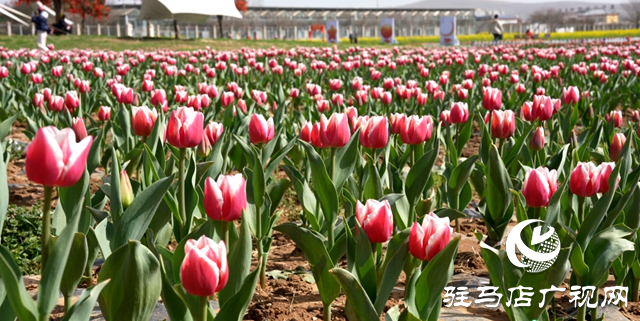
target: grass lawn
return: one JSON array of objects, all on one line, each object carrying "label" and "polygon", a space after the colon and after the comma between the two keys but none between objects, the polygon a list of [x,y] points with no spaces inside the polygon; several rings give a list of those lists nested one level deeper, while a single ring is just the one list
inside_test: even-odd
[{"label": "grass lawn", "polygon": [[[207,46],[219,50],[229,50],[238,49],[242,47],[263,48],[269,48],[273,46],[280,48],[289,48],[303,46],[312,46],[325,47],[334,45],[323,42],[315,41],[269,40],[260,40],[256,41],[248,40],[206,39],[184,39],[178,40],[167,38],[146,39],[132,38],[119,38],[107,36],[79,36],[72,35],[68,36],[50,36],[46,39],[48,44],[54,44],[57,49],[104,49],[117,51],[121,51],[127,49],[133,50],[140,49],[157,49],[188,50],[201,49]],[[0,46],[11,49],[28,48],[36,48],[36,36],[3,36],[0,36]],[[353,45],[346,43],[342,43],[337,46],[342,49],[348,48]],[[380,44],[379,47],[389,47],[391,46]]]}]

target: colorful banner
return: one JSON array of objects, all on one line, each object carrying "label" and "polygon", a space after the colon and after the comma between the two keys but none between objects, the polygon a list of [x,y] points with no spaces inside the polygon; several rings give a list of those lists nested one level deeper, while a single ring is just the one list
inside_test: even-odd
[{"label": "colorful banner", "polygon": [[329,20],[326,22],[327,42],[330,43],[339,43],[339,21],[337,20]]},{"label": "colorful banner", "polygon": [[442,45],[455,45],[460,44],[456,36],[456,28],[457,30],[456,17],[454,16],[441,16],[440,19],[440,38],[441,36],[440,43]]},{"label": "colorful banner", "polygon": [[381,37],[381,41],[387,43],[396,43],[395,35],[394,18],[383,18],[385,19],[381,19],[380,31]]}]

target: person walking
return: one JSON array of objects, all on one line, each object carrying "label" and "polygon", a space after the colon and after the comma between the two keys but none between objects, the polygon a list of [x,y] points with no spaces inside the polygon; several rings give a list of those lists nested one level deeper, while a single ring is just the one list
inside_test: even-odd
[{"label": "person walking", "polygon": [[503,39],[503,28],[498,18],[499,16],[496,14],[493,19],[491,27],[491,31],[494,37],[494,41],[502,41]]},{"label": "person walking", "polygon": [[40,50],[45,51],[49,50],[46,44],[47,34],[51,32],[51,30],[49,27],[47,19],[48,19],[48,13],[41,7],[39,7],[37,12],[32,15],[32,21],[35,25],[37,37],[37,45]]}]

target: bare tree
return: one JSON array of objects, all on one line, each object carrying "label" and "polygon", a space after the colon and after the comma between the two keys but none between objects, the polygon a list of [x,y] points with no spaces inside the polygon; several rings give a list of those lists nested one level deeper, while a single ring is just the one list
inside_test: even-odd
[{"label": "bare tree", "polygon": [[635,28],[639,28],[640,26],[640,0],[630,0],[626,3],[622,4],[622,6],[624,9],[630,21],[634,24]]}]

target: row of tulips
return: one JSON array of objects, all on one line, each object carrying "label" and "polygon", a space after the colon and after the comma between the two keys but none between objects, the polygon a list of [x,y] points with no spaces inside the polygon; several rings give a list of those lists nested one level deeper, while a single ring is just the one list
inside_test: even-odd
[{"label": "row of tulips", "polygon": [[[464,209],[474,200],[487,228],[487,235],[476,233],[493,284],[504,294],[501,303],[511,320],[548,320],[547,306],[555,307],[552,297],[533,297],[541,306],[519,307],[507,305],[508,289],[522,285],[538,290],[561,285],[570,274],[571,285],[603,285],[612,270],[618,284],[629,286],[636,301],[640,287],[640,263],[634,251],[640,214],[637,98],[640,48],[637,44],[537,48],[516,45],[458,48],[349,48],[243,49],[224,53],[208,48],[190,52],[154,51],[36,51],[0,49],[0,138],[7,136],[16,120],[25,124],[30,144],[26,153],[27,178],[44,187],[41,282],[37,302],[28,297],[21,276],[8,250],[0,245],[0,307],[6,307],[10,319],[47,320],[61,291],[65,300],[65,320],[88,320],[96,300],[106,320],[148,320],[160,296],[172,320],[242,320],[257,286],[266,287],[266,271],[274,230],[286,235],[305,253],[322,300],[325,320],[331,320],[331,306],[342,291],[347,297],[345,309],[349,320],[377,320],[384,314],[391,320],[435,320],[440,314],[442,291],[451,277],[460,239],[458,234]],[[506,260],[501,241],[514,214],[518,221],[537,219],[543,228],[552,227],[559,233],[561,251],[550,269],[532,274]],[[282,198],[292,188],[301,206],[300,223],[280,223]],[[404,310],[384,311],[389,298],[402,272],[406,277]],[[91,268],[99,254],[106,259],[94,284],[76,301],[71,298],[81,280],[91,281]],[[0,172],[11,162],[8,143],[1,143]],[[91,189],[90,175],[100,168],[106,173],[98,189]],[[579,321],[598,316],[598,311],[584,306],[577,311]],[[0,188],[0,218],[6,215],[9,194]],[[468,151],[471,139],[480,144],[476,153]],[[220,310],[212,310],[209,299],[218,299]],[[55,210],[50,207],[55,190],[59,198]],[[250,265],[255,254],[258,264]]]}]

